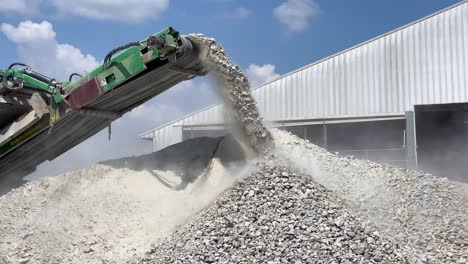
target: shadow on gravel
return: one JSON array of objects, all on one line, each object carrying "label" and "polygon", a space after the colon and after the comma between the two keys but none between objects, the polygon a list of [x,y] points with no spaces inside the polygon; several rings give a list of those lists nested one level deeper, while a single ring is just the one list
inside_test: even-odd
[{"label": "shadow on gravel", "polygon": [[10,177],[12,178],[2,179],[0,181],[0,196],[1,196],[9,192],[13,189],[17,188],[28,182],[28,181],[21,179],[23,178],[14,177]]},{"label": "shadow on gravel", "polygon": [[[234,164],[238,165],[244,163],[246,158],[239,143],[231,136],[215,138],[204,137],[189,139],[156,152],[144,155],[123,158],[101,162],[101,164],[117,168],[127,168],[136,171],[148,171],[163,185],[174,190],[184,190],[188,185],[196,180],[209,166],[213,158],[217,158],[225,167],[229,167]],[[156,171],[170,171],[181,177],[179,184],[175,185],[164,178]]]}]

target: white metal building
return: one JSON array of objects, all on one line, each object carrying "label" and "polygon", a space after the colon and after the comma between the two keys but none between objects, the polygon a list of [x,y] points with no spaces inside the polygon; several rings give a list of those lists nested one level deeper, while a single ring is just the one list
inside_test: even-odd
[{"label": "white metal building", "polygon": [[[413,167],[431,163],[435,157],[430,153],[430,148],[455,145],[454,142],[441,141],[437,146],[431,143],[436,135],[442,138],[464,136],[464,113],[468,106],[468,1],[463,1],[448,8],[341,52],[284,75],[253,90],[260,111],[264,118],[276,126],[283,127],[328,149],[383,161],[399,163]],[[223,105],[214,105],[163,126],[144,133],[141,138],[153,141],[155,151],[192,137],[223,134]],[[448,131],[438,131],[443,122],[443,127],[451,127]],[[449,131],[458,131],[456,135],[448,135]]]}]

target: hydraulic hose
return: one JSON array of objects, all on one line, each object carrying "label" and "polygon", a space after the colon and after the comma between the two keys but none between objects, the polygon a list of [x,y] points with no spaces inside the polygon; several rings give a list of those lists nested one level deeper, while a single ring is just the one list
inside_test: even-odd
[{"label": "hydraulic hose", "polygon": [[134,46],[139,46],[143,45],[139,42],[131,42],[127,44],[116,48],[110,51],[105,57],[103,65],[103,69],[107,69],[107,68],[109,65],[113,55],[120,51],[121,51]]}]

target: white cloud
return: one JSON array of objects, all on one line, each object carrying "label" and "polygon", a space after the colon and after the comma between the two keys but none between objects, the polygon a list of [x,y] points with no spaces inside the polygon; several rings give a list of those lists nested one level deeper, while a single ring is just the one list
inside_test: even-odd
[{"label": "white cloud", "polygon": [[0,12],[10,13],[13,12],[26,15],[35,13],[38,9],[41,2],[41,0],[0,0]]},{"label": "white cloud", "polygon": [[18,58],[20,61],[30,65],[36,70],[59,80],[64,80],[73,72],[83,73],[100,64],[95,57],[89,54],[84,55],[79,49],[71,45],[57,43],[56,34],[51,23],[44,21],[40,23],[35,23],[31,21],[23,21],[16,27],[10,24],[1,23],[0,29],[6,36],[11,41],[17,45]]},{"label": "white cloud", "polygon": [[273,14],[278,19],[280,23],[284,24],[292,31],[299,32],[305,30],[308,26],[310,16],[311,17],[317,15],[320,11],[319,5],[312,0],[286,0],[286,1],[274,9]]},{"label": "white cloud", "polygon": [[89,54],[84,55],[81,50],[71,45],[67,44],[57,44],[56,54],[57,64],[67,74],[75,72],[82,73],[86,72],[95,67],[99,64],[95,57]]},{"label": "white cloud", "polygon": [[9,40],[17,44],[27,44],[36,41],[42,42],[51,41],[55,40],[56,34],[53,30],[52,24],[46,21],[39,23],[35,23],[31,21],[23,21],[16,27],[10,24],[2,23],[0,27],[1,30],[6,36]]},{"label": "white cloud", "polygon": [[0,12],[9,14],[10,13],[25,15],[33,15],[39,12],[41,6],[45,5],[53,7],[58,14],[62,16],[66,16],[71,15],[103,20],[109,20],[131,22],[141,22],[148,19],[156,19],[160,17],[164,11],[168,9],[170,0],[0,0]]},{"label": "white cloud", "polygon": [[141,22],[147,19],[159,18],[164,11],[166,11],[169,6],[169,0],[72,0],[74,1],[66,0],[48,0],[58,11],[62,15],[74,15],[97,19],[105,19],[130,22]]},{"label": "white cloud", "polygon": [[276,67],[275,66],[271,64],[260,65],[254,64],[252,64],[247,68],[246,73],[249,79],[250,83],[252,87],[256,87],[257,86],[273,80],[274,79],[280,76],[279,74],[275,72]]},{"label": "white cloud", "polygon": [[225,14],[225,17],[232,19],[244,19],[250,16],[251,14],[251,10],[248,9],[243,7],[241,7],[234,9],[232,12],[228,13]]}]

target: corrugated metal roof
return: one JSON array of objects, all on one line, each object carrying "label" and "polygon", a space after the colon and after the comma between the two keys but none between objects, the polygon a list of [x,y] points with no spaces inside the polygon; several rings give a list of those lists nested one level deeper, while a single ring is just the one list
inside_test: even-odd
[{"label": "corrugated metal roof", "polygon": [[[280,120],[322,118],[337,116],[359,116],[384,113],[400,113],[412,109],[415,104],[468,102],[468,96],[468,11],[468,1],[464,1],[448,8],[370,40],[284,75],[253,90],[260,111],[266,120]],[[181,129],[183,125],[222,123],[223,119],[222,105],[214,105],[143,134],[142,138],[152,138],[153,131]],[[175,140],[159,138],[160,141],[171,142]]]}]

